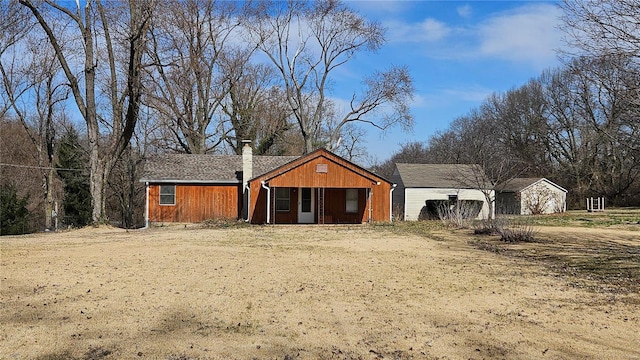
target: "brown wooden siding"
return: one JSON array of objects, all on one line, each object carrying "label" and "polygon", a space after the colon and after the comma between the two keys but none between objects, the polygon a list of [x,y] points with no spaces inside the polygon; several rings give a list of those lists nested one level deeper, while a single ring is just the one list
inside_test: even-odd
[{"label": "brown wooden siding", "polygon": [[275,214],[275,224],[293,224],[298,222],[298,188],[289,188],[290,198],[290,207],[289,211],[275,211],[275,192],[272,188],[271,195],[272,195],[271,204],[274,205],[274,209],[271,215],[273,220]]},{"label": "brown wooden siding", "polygon": [[[268,180],[270,187],[296,187],[319,188],[367,188],[375,185],[375,181],[360,174],[355,172],[351,169],[331,159],[321,156],[299,165],[275,177]],[[327,165],[327,173],[317,173],[316,170],[318,164]],[[266,176],[256,179],[259,181],[266,178]]]},{"label": "brown wooden siding", "polygon": [[391,202],[390,194],[391,184],[385,181],[378,186],[372,187],[372,221],[383,222],[390,221],[390,210]]},{"label": "brown wooden siding", "polygon": [[242,207],[242,194],[240,191],[240,185],[235,184],[223,185],[181,184],[176,184],[176,196],[175,205],[159,205],[159,191],[160,185],[156,184],[149,184],[149,222],[184,222],[188,223],[199,222],[209,219],[226,218],[236,219],[240,217],[240,211]]}]

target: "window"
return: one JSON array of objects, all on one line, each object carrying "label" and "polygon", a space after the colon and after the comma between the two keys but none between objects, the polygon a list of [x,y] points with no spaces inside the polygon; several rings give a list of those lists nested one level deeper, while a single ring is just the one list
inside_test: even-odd
[{"label": "window", "polygon": [[174,205],[176,204],[175,189],[175,185],[160,185],[160,197],[159,201],[160,205]]},{"label": "window", "polygon": [[282,212],[286,212],[290,211],[290,189],[288,188],[275,188],[276,206],[276,211]]},{"label": "window", "polygon": [[348,213],[357,213],[358,211],[358,189],[346,189],[346,203],[345,212]]},{"label": "window", "polygon": [[301,212],[308,213],[312,212],[311,206],[312,208],[312,189],[310,188],[302,188],[301,191]]}]

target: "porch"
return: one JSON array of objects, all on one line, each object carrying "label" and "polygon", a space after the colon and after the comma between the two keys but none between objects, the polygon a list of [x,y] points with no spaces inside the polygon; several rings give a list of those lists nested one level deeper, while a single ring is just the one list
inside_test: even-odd
[{"label": "porch", "polygon": [[371,220],[372,204],[372,188],[320,188],[298,187],[268,187],[262,189],[266,203],[263,209],[266,216],[265,223],[270,224],[360,224]]}]

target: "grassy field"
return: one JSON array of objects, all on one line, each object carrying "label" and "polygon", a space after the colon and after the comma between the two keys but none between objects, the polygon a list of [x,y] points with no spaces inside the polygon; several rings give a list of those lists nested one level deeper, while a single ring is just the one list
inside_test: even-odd
[{"label": "grassy field", "polygon": [[524,243],[502,243],[497,236],[474,235],[471,229],[449,229],[437,222],[342,226],[249,226],[229,227],[181,226],[132,231],[103,227],[64,232],[0,238],[0,359],[444,359],[539,359],[640,359],[640,210],[612,210],[602,213],[573,212],[565,215],[512,219],[535,227],[536,241]]}]

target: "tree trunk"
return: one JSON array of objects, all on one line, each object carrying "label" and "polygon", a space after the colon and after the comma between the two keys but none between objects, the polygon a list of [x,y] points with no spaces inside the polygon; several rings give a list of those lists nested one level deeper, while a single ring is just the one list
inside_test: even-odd
[{"label": "tree trunk", "polygon": [[53,229],[53,212],[54,208],[53,189],[53,181],[55,174],[55,170],[52,165],[44,179],[46,192],[45,197],[45,229]]},{"label": "tree trunk", "polygon": [[104,177],[104,172],[105,174],[103,163],[98,157],[97,151],[90,153],[90,166],[91,170],[90,177],[90,192],[92,199],[92,221],[95,223],[99,223],[105,220],[104,207],[104,188],[105,184]]}]

